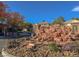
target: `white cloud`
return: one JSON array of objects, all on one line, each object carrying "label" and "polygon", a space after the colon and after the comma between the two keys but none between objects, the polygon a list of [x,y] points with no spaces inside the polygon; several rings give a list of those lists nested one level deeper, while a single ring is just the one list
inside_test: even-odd
[{"label": "white cloud", "polygon": [[72,11],[79,12],[79,6],[76,6],[76,7],[72,9]]}]

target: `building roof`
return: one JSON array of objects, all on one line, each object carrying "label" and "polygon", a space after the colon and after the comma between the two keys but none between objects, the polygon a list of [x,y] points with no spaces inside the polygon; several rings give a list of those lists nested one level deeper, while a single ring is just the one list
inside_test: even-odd
[{"label": "building roof", "polygon": [[49,23],[47,22],[43,22],[39,23],[40,25],[47,24]]},{"label": "building roof", "polygon": [[72,23],[79,23],[79,20],[72,20],[64,22],[65,24]]}]

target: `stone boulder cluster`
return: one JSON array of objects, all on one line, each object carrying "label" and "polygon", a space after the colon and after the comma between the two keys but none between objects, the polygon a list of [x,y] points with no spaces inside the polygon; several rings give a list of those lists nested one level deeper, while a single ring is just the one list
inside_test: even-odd
[{"label": "stone boulder cluster", "polygon": [[77,40],[79,37],[79,36],[78,32],[74,33],[71,29],[71,28],[66,26],[62,26],[58,24],[54,24],[56,25],[48,26],[39,26],[38,28],[38,32],[37,30],[35,37],[34,35],[34,39],[36,39],[38,41],[49,41],[47,42],[52,41],[59,43],[64,43],[68,42],[72,40]]},{"label": "stone boulder cluster", "polygon": [[64,25],[54,24],[56,25],[44,26],[38,26],[36,32],[35,30],[35,35],[34,36],[30,38],[20,39],[10,41],[7,45],[8,45],[6,49],[4,50],[6,51],[10,54],[16,56],[21,56],[24,57],[22,56],[33,57],[41,57],[39,56],[44,57],[49,57],[53,56],[51,57],[56,56],[79,56],[79,33],[78,32],[74,32],[70,27],[62,26]]}]

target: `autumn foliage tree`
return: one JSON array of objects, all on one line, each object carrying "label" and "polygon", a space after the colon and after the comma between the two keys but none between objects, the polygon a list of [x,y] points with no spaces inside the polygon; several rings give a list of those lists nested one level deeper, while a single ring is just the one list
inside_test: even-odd
[{"label": "autumn foliage tree", "polygon": [[15,28],[14,27],[16,28],[21,27],[23,30],[24,26],[26,29],[26,27],[30,27],[32,25],[30,23],[26,22],[25,23],[23,19],[25,18],[23,16],[17,12],[8,12],[6,11],[7,7],[7,5],[6,5],[2,2],[0,2],[0,22],[2,23],[6,22],[6,23],[8,26],[9,27]]},{"label": "autumn foliage tree", "polygon": [[19,23],[23,22],[23,18],[19,13],[15,12],[14,12],[10,14],[10,19],[9,23],[12,25],[19,25]]},{"label": "autumn foliage tree", "polygon": [[0,22],[3,23],[1,22],[5,21],[6,13],[6,5],[2,2],[0,2]]}]

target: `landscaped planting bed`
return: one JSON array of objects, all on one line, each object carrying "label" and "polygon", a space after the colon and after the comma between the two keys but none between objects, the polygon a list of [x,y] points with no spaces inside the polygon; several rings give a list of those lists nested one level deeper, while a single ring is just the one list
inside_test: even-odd
[{"label": "landscaped planting bed", "polygon": [[58,56],[79,56],[79,39],[78,41],[79,37],[79,33],[77,32],[74,33],[69,27],[62,27],[59,25],[55,25],[47,27],[42,27],[40,26],[38,30],[38,31],[34,37],[26,39],[22,39],[18,40],[20,39],[14,40],[9,42],[7,48],[5,50],[6,52],[12,55],[16,56],[20,56],[23,57],[21,56],[34,57],[51,57],[55,56],[53,57]]},{"label": "landscaped planting bed", "polygon": [[[17,43],[20,40],[16,41],[16,43],[13,43],[13,41],[12,42],[10,42],[10,45],[8,45],[8,47],[6,49],[3,50],[10,54],[14,56],[20,56],[20,57],[25,57],[26,55],[27,57],[55,57],[55,56],[59,56],[60,58],[61,56],[79,56],[79,44],[78,44],[78,41],[77,42],[75,41],[75,42],[72,41],[72,42],[65,44],[64,46],[58,45],[53,42],[51,43],[50,41],[49,43],[45,42],[42,43],[42,42],[38,42],[38,43],[37,42],[34,42],[30,40],[28,42],[27,40],[22,40],[21,42]],[[12,44],[11,44],[12,43]],[[13,45],[12,45],[13,44]]]}]

